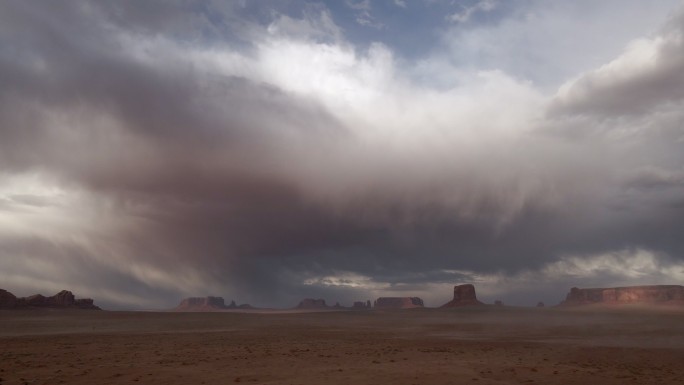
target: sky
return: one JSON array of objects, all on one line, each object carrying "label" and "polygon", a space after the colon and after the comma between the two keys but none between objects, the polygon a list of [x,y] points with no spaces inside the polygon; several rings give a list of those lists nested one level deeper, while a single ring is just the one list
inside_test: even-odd
[{"label": "sky", "polygon": [[65,288],[108,309],[158,309],[174,307],[183,297],[215,295],[256,306],[290,307],[306,296],[344,304],[385,296],[420,296],[429,307],[450,301],[454,284],[473,283],[481,300],[524,306],[559,303],[571,287],[684,284],[684,2],[664,0],[543,1],[539,0],[139,1],[98,2],[76,1],[29,2],[14,0],[0,2],[0,287],[18,295],[53,294]]}]

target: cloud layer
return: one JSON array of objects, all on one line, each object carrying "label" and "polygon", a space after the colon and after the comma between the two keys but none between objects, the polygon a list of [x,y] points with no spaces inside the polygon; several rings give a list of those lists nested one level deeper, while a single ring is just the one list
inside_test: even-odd
[{"label": "cloud layer", "polygon": [[[352,42],[327,6],[304,4],[295,11],[242,5],[156,4],[149,9],[134,2],[112,5],[72,2],[35,5],[9,1],[0,10],[0,242],[0,284],[20,294],[69,288],[115,307],[164,307],[187,295],[221,295],[257,305],[287,306],[303,296],[324,296],[341,302],[400,292],[417,292],[437,304],[450,296],[448,286],[465,281],[482,282],[484,295],[536,304],[535,285],[557,297],[571,285],[681,280],[684,249],[677,230],[684,225],[684,158],[682,38],[684,19],[680,14],[662,15],[661,27],[648,37],[636,37],[612,60],[593,70],[578,69],[572,78],[538,81],[514,70],[516,66],[479,66],[451,61],[447,53],[478,31],[507,31],[521,14],[474,4],[469,7],[498,14],[500,24],[445,23],[443,37],[426,56],[412,57],[382,41]],[[371,1],[348,6],[350,12],[371,12]]]}]

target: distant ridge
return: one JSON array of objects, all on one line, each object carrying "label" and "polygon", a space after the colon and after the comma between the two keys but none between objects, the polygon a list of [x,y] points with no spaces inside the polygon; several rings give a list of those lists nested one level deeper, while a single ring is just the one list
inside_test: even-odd
[{"label": "distant ridge", "polygon": [[183,299],[177,307],[173,309],[173,311],[188,312],[207,312],[228,310],[235,309],[253,309],[252,305],[246,304],[237,305],[234,300],[228,305],[226,305],[224,300],[222,297],[208,296],[206,297],[191,297]]},{"label": "distant ridge", "polygon": [[101,310],[99,307],[94,305],[93,299],[88,298],[76,299],[71,291],[63,290],[53,296],[46,297],[40,294],[36,294],[28,297],[17,297],[10,292],[0,288],[0,309],[15,309],[38,308],[84,309],[87,310]]},{"label": "distant ridge", "polygon": [[379,297],[375,302],[374,307],[377,309],[401,309],[420,308],[424,307],[424,303],[422,299],[418,297]]},{"label": "distant ridge", "polygon": [[325,300],[321,299],[305,298],[298,304],[296,308],[299,309],[327,309],[328,307]]},{"label": "distant ridge", "polygon": [[563,307],[572,306],[577,306],[597,304],[617,305],[626,304],[678,305],[684,305],[684,286],[678,285],[650,285],[648,286],[637,286],[606,288],[586,288],[582,289],[575,287],[571,288],[564,301],[558,305]]}]

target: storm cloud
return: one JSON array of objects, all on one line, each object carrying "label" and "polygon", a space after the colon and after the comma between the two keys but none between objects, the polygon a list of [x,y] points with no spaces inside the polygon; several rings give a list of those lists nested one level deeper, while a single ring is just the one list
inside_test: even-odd
[{"label": "storm cloud", "polygon": [[[541,38],[515,61],[502,62],[483,44],[483,56],[453,57],[455,48],[471,40],[529,30],[536,13],[563,19],[566,11],[533,2],[513,6],[490,2],[472,2],[439,15],[438,35],[420,55],[393,44],[397,32],[382,12],[421,12],[429,16],[447,4],[372,2],[362,12],[383,28],[354,23],[360,9],[307,2],[275,3],[123,2],[108,4],[60,1],[43,4],[9,1],[0,7],[0,287],[22,294],[70,289],[112,308],[162,308],[188,295],[219,295],[260,306],[291,306],[303,295],[344,302],[400,293],[423,296],[432,306],[448,301],[451,285],[473,281],[486,299],[523,304],[558,302],[569,286],[681,282],[684,277],[684,247],[679,230],[684,226],[684,97],[683,14],[677,3],[663,4],[637,30],[649,30],[650,36],[632,36],[621,30],[611,59],[586,69],[587,60],[567,63],[537,79],[524,55],[539,53],[548,42]],[[639,3],[628,3],[634,10],[615,16],[632,20]],[[458,15],[474,9],[455,23],[443,14]]]}]

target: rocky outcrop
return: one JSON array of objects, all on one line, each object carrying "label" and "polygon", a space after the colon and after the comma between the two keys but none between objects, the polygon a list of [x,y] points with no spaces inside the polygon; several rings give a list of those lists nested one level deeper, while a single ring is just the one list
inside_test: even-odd
[{"label": "rocky outcrop", "polygon": [[22,298],[20,300],[21,303],[24,303],[29,306],[35,306],[39,307],[48,305],[47,299],[48,298],[40,294],[36,294],[28,297]]},{"label": "rocky outcrop", "polygon": [[228,306],[222,297],[208,296],[206,297],[191,297],[183,299],[177,307],[171,310],[175,311],[188,312],[211,312],[218,311],[235,310],[239,309],[243,310],[250,309],[254,309],[251,305],[245,304],[237,305],[233,299]]},{"label": "rocky outcrop", "polygon": [[355,301],[352,306],[353,309],[365,309],[370,308],[370,301],[362,302],[364,301]]},{"label": "rocky outcrop", "polygon": [[323,309],[328,308],[324,299],[318,299],[306,298],[301,301],[300,302],[297,306],[298,309]]},{"label": "rocky outcrop", "polygon": [[33,308],[54,308],[77,309],[83,309],[100,310],[100,308],[94,305],[94,301],[90,298],[80,299],[76,299],[71,291],[63,290],[53,296],[48,297],[38,294],[27,297],[18,298],[8,291],[0,289],[0,308],[10,309]]},{"label": "rocky outcrop", "polygon": [[379,297],[375,302],[375,308],[380,309],[400,309],[415,308],[424,307],[423,300],[417,297]]},{"label": "rocky outcrop", "polygon": [[16,305],[17,301],[17,297],[12,294],[12,293],[2,289],[0,289],[0,308],[14,308]]},{"label": "rocky outcrop", "polygon": [[470,306],[478,306],[484,304],[477,299],[475,289],[472,284],[464,284],[462,285],[458,285],[454,287],[454,295],[453,299],[449,302],[441,306],[443,308],[457,307]]},{"label": "rocky outcrop", "polygon": [[94,305],[94,300],[89,298],[84,298],[82,299],[76,299],[74,304],[76,308],[87,309],[98,309],[100,308]]},{"label": "rocky outcrop", "polygon": [[576,306],[596,304],[608,304],[612,305],[625,304],[645,304],[666,305],[671,304],[680,305],[684,305],[684,286],[676,285],[653,285],[649,286],[639,286],[607,288],[593,288],[581,289],[574,286],[567,295],[565,300],[559,306]]},{"label": "rocky outcrop", "polygon": [[[174,310],[177,311],[218,311],[228,309],[223,298],[221,297],[208,296],[206,297],[191,297],[183,299],[180,303]],[[237,307],[233,301],[231,304],[233,308]]]},{"label": "rocky outcrop", "polygon": [[544,302],[541,302],[541,301],[537,303],[536,307],[545,307],[545,306]]},{"label": "rocky outcrop", "polygon": [[75,297],[70,291],[62,290],[54,296],[47,299],[49,304],[55,306],[62,306],[66,307],[75,305],[76,302]]}]

